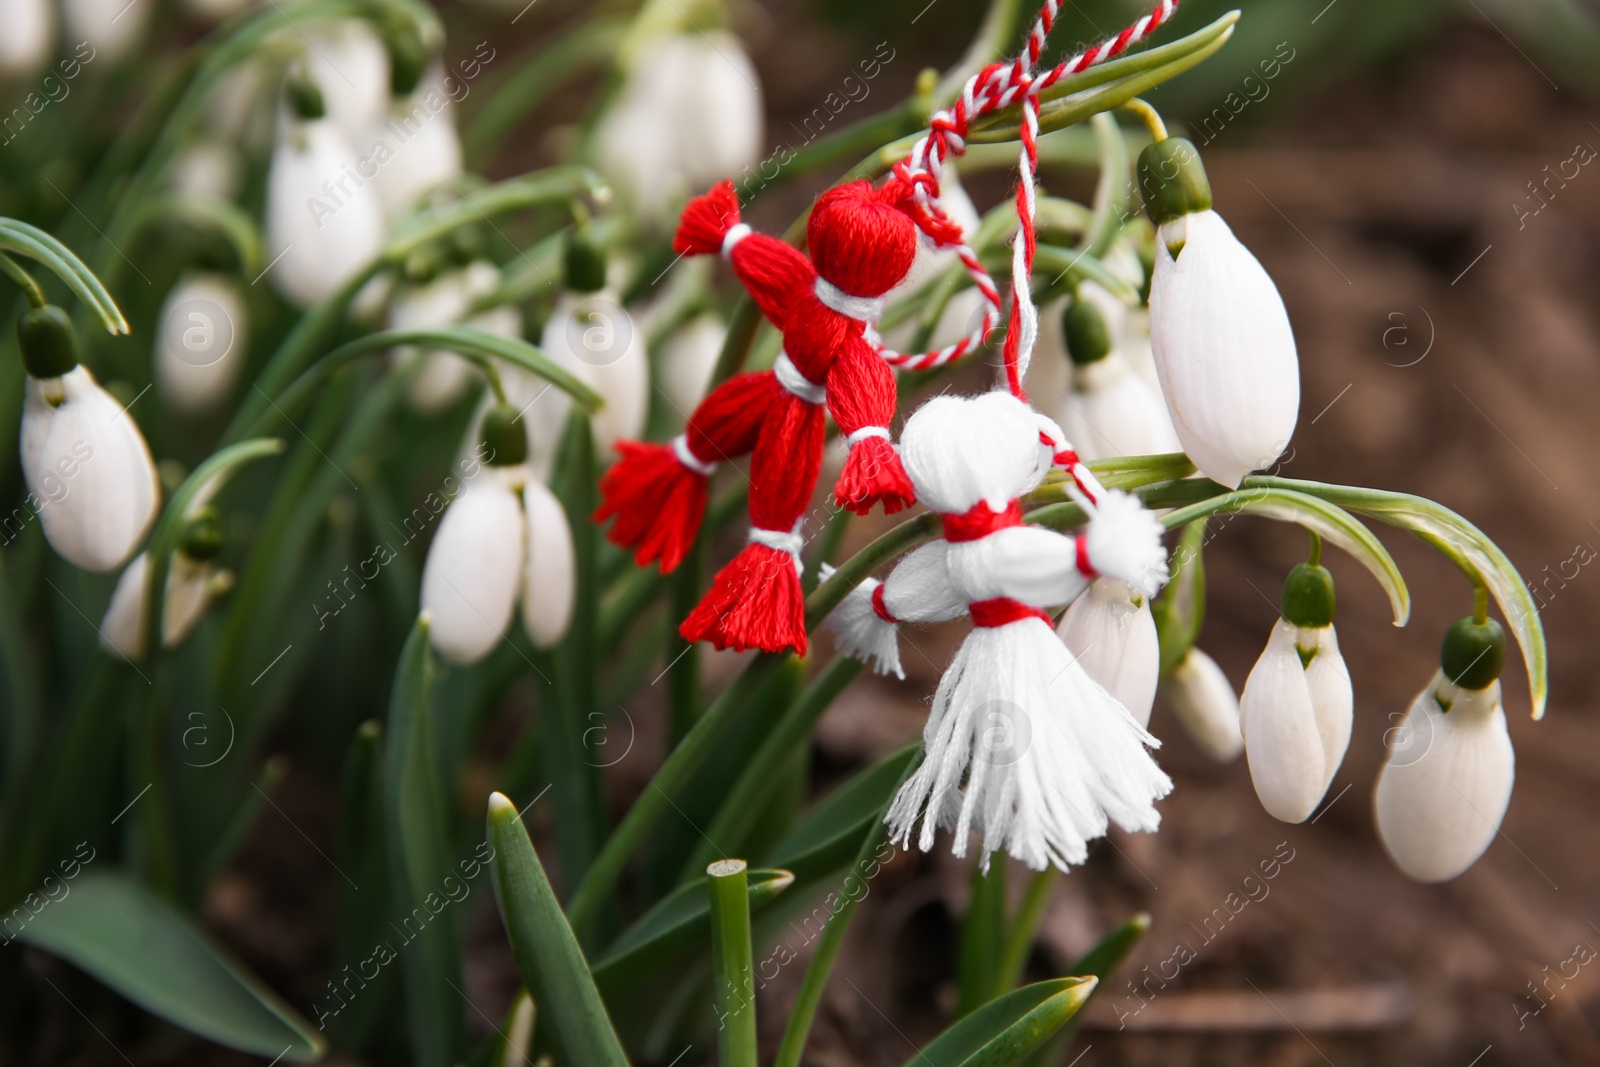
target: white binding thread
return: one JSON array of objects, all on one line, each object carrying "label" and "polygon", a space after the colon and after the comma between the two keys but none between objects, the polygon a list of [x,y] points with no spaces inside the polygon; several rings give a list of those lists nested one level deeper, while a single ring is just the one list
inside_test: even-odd
[{"label": "white binding thread", "polygon": [[751,234],[752,230],[749,225],[741,222],[730,227],[724,236],[720,253],[723,258],[730,258],[735,246]]},{"label": "white binding thread", "polygon": [[814,287],[815,294],[822,303],[835,312],[863,322],[874,322],[880,318],[884,311],[885,302],[882,297],[865,297],[851,295],[828,282],[823,278],[817,277]]},{"label": "white binding thread", "polygon": [[849,434],[846,438],[847,445],[853,448],[857,444],[869,438],[878,437],[891,441],[890,433],[887,427],[881,426],[864,426]]},{"label": "white binding thread", "polygon": [[800,554],[804,546],[804,539],[799,531],[804,519],[796,522],[794,529],[789,532],[751,527],[748,534],[748,543],[761,545],[790,555],[798,574],[803,574],[804,567]]},{"label": "white binding thread", "polygon": [[774,371],[778,382],[785,390],[808,403],[822,405],[826,400],[826,390],[824,386],[814,382],[804,376],[793,363],[786,352],[780,351],[774,363]]},{"label": "white binding thread", "polygon": [[688,444],[686,434],[680,434],[672,439],[671,446],[676,457],[683,466],[704,477],[712,476],[716,468],[716,463],[703,461],[694,455]]}]

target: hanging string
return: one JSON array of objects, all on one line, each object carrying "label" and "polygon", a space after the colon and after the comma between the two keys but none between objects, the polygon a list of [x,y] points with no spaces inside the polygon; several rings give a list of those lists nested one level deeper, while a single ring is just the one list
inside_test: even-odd
[{"label": "hanging string", "polygon": [[1023,380],[1037,337],[1037,313],[1032,302],[1029,283],[1036,246],[1036,187],[1039,95],[1062,79],[1117,56],[1170,20],[1179,0],[1165,0],[1115,36],[1078,53],[1040,75],[1035,70],[1059,11],[1058,0],[1046,0],[1028,35],[1026,48],[1013,61],[991,63],[968,79],[953,106],[931,115],[928,130],[914,145],[908,157],[894,166],[894,174],[913,185],[919,224],[938,246],[954,250],[986,303],[980,325],[969,335],[938,351],[906,354],[888,350],[874,332],[868,337],[890,365],[909,370],[929,369],[956,360],[982,345],[1004,312],[999,290],[966,241],[942,241],[935,229],[949,230],[951,222],[937,201],[946,160],[965,154],[967,133],[974,119],[1021,102],[1021,143],[1017,196],[1018,230],[1013,246],[1011,286],[1013,313],[1008,322],[1003,351],[1008,388],[1025,401]]}]

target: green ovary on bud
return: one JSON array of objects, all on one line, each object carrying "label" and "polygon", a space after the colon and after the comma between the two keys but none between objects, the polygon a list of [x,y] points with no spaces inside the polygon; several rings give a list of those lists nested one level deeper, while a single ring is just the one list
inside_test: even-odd
[{"label": "green ovary on bud", "polygon": [[219,514],[215,508],[208,506],[199,509],[188,518],[179,536],[178,549],[182,554],[196,561],[210,561],[218,555],[222,546],[222,534]]},{"label": "green ovary on bud", "polygon": [[18,320],[17,337],[24,365],[29,375],[36,379],[60,378],[79,364],[75,332],[65,311],[57,305],[46,305],[26,311]]},{"label": "green ovary on bud", "polygon": [[1157,226],[1185,215],[1206,211],[1212,207],[1211,189],[1197,150],[1191,142],[1183,138],[1170,137],[1147,146],[1140,154],[1137,166],[1138,185],[1148,217]]},{"label": "green ovary on bud", "polygon": [[289,106],[301,120],[310,121],[324,118],[326,114],[326,105],[321,89],[311,77],[303,73],[296,73],[287,80],[285,89]]},{"label": "green ovary on bud", "polygon": [[1100,361],[1110,353],[1111,339],[1104,317],[1090,301],[1074,297],[1063,313],[1062,328],[1068,354],[1075,365],[1082,366]]},{"label": "green ovary on bud", "polygon": [[1468,617],[1457,620],[1446,632],[1441,648],[1441,666],[1444,673],[1451,681],[1465,689],[1482,690],[1493,684],[1500,676],[1506,656],[1506,640],[1504,630],[1498,621],[1488,617],[1481,622]]},{"label": "green ovary on bud", "polygon": [[601,290],[606,285],[606,260],[604,251],[586,235],[574,235],[567,243],[564,259],[565,283],[568,290],[578,292],[591,293]]},{"label": "green ovary on bud", "polygon": [[486,460],[490,465],[504,467],[517,465],[526,461],[528,452],[526,432],[520,422],[518,409],[509,404],[498,404],[485,413],[481,425],[481,438],[488,452]]},{"label": "green ovary on bud", "polygon": [[1336,601],[1334,584],[1331,572],[1319,565],[1303,563],[1293,568],[1285,582],[1281,606],[1284,619],[1298,628],[1311,629],[1329,626],[1333,620]]},{"label": "green ovary on bud", "polygon": [[425,70],[429,58],[424,44],[415,30],[408,26],[384,28],[383,36],[390,60],[390,89],[396,97],[409,96],[417,87]]}]

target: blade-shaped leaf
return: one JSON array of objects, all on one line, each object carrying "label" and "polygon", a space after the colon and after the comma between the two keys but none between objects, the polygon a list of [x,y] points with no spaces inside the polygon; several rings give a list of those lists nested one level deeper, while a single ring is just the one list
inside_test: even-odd
[{"label": "blade-shaped leaf", "polygon": [[1032,984],[994,1000],[960,1020],[909,1060],[905,1067],[1009,1067],[1052,1036],[1077,1013],[1099,982],[1095,977],[1069,977]]},{"label": "blade-shaped leaf", "polygon": [[113,335],[129,333],[129,326],[116,304],[97,276],[68,248],[48,233],[24,222],[9,218],[0,218],[0,250],[24,255],[36,260],[53,271],[83,303],[93,310],[107,331]]},{"label": "blade-shaped leaf", "polygon": [[1224,494],[1172,512],[1162,518],[1163,524],[1169,529],[1219,513],[1243,513],[1300,525],[1350,554],[1376,578],[1389,598],[1395,626],[1404,626],[1409,619],[1410,605],[1409,593],[1398,567],[1382,544],[1366,527],[1342,508],[1317,497],[1284,489],[1251,487]]},{"label": "blade-shaped leaf", "polygon": [[[595,981],[609,992],[624,990],[652,976],[664,964],[706,943],[710,936],[709,902],[703,884],[690,882],[680,886],[650,909],[610,944],[592,968]],[[794,873],[781,869],[755,869],[747,872],[749,908],[753,914],[795,882]]]},{"label": "blade-shaped leaf", "polygon": [[488,804],[487,831],[494,853],[492,864],[497,901],[519,968],[557,1051],[557,1062],[588,1067],[627,1067],[627,1061],[577,941],[551,887],[515,806],[501,793],[493,793]]},{"label": "blade-shaped leaf", "polygon": [[[1102,980],[1123,963],[1150,928],[1151,918],[1148,913],[1138,913],[1107,935],[1068,970],[1075,975],[1091,975]],[[1024,1062],[1024,1067],[1057,1067],[1062,1062],[1078,1028],[1078,1022],[1074,1020],[1062,1029]]]},{"label": "blade-shaped leaf", "polygon": [[184,917],[130,879],[120,875],[88,873],[69,884],[69,894],[43,908],[19,934],[21,940],[65,958],[144,1009],[180,1027],[230,1047],[264,1056],[306,1062],[320,1058],[326,1046],[321,1034]]},{"label": "blade-shaped leaf", "polygon": [[1538,606],[1518,571],[1501,549],[1474,525],[1446,507],[1421,497],[1387,491],[1340,486],[1301,480],[1262,477],[1248,480],[1314,496],[1411,532],[1438,549],[1476,580],[1481,581],[1494,597],[1522,651],[1529,682],[1533,719],[1542,718],[1546,708],[1548,653]]}]

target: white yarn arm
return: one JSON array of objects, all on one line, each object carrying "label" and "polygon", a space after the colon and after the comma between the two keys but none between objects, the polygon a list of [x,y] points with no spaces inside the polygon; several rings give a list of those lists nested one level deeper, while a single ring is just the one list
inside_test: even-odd
[{"label": "white yarn arm", "polygon": [[959,563],[963,583],[976,599],[1007,597],[1035,607],[1048,608],[1064,605],[1074,599],[1087,587],[1088,581],[1077,568],[1077,539],[1040,526],[1020,526],[1002,530],[964,546]]},{"label": "white yarn arm", "polygon": [[903,558],[885,580],[883,597],[885,606],[895,619],[902,622],[934,622],[958,618],[967,613],[967,598],[952,585],[947,566],[949,544],[941,539],[921,546]]}]

